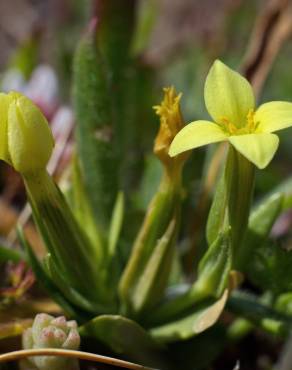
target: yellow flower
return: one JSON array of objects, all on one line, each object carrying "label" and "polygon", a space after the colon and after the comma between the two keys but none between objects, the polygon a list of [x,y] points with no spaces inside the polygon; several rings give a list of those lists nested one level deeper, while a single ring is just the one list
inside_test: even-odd
[{"label": "yellow flower", "polygon": [[202,120],[193,122],[185,126],[175,137],[170,147],[169,156],[175,156],[186,151],[212,143],[227,141],[239,152],[251,162],[261,169],[267,166],[273,157],[278,147],[279,137],[272,132],[292,126],[292,102],[275,101],[263,104],[257,109],[255,109],[255,100],[252,88],[248,81],[238,73],[232,70],[220,61],[216,60],[210,70],[205,83],[205,103],[208,111],[214,122]]},{"label": "yellow flower", "polygon": [[51,155],[54,144],[52,134],[46,119],[41,112],[28,98],[17,92],[11,92],[7,94],[0,93],[0,158],[10,164],[18,171],[23,174],[33,173],[46,167],[48,161]]}]

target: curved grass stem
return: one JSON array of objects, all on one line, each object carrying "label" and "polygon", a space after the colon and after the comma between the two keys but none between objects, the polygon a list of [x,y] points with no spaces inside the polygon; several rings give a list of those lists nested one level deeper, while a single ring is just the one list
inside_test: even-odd
[{"label": "curved grass stem", "polygon": [[23,350],[15,351],[0,355],[0,363],[4,362],[20,360],[28,357],[39,356],[58,356],[74,358],[82,360],[97,362],[117,366],[123,368],[135,370],[156,370],[148,367],[122,360],[100,355],[91,353],[73,350],[54,349],[50,349],[39,349]]}]

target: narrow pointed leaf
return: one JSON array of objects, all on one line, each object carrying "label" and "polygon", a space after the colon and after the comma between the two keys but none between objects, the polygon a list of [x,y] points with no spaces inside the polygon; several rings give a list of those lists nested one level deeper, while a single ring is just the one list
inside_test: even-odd
[{"label": "narrow pointed leaf", "polygon": [[91,24],[90,28],[78,45],[74,59],[74,86],[73,95],[76,114],[76,139],[81,162],[81,167],[84,178],[85,187],[95,216],[96,223],[101,227],[105,228],[108,226],[111,210],[114,204],[114,199],[118,190],[117,167],[117,158],[116,147],[113,142],[114,138],[113,131],[113,121],[109,87],[108,86],[107,76],[109,72],[100,51],[97,47],[96,32],[96,24]]},{"label": "narrow pointed leaf", "polygon": [[225,306],[228,296],[228,290],[225,290],[221,297],[213,303],[206,303],[202,305],[193,313],[182,318],[167,324],[151,329],[150,333],[153,337],[155,339],[161,342],[166,343],[173,342],[179,340],[185,340],[191,337],[204,331],[216,323],[220,316]]},{"label": "narrow pointed leaf", "polygon": [[44,265],[46,269],[47,274],[51,279],[58,287],[67,301],[83,310],[88,313],[89,316],[92,316],[92,314],[98,314],[110,312],[111,308],[106,307],[88,300],[85,296],[83,296],[66,282],[64,278],[58,269],[55,265],[49,253],[44,260]]},{"label": "narrow pointed leaf", "polygon": [[108,251],[110,256],[114,256],[118,240],[121,230],[123,221],[124,213],[124,194],[121,192],[119,192],[116,201],[112,215],[110,227],[109,232],[109,243],[108,247],[109,251]]},{"label": "narrow pointed leaf", "polygon": [[148,262],[156,246],[157,242],[164,234],[171,220],[176,212],[176,208],[180,201],[180,194],[175,183],[170,183],[166,176],[161,182],[159,189],[153,198],[150,204],[142,225],[137,236],[129,259],[122,276],[119,285],[119,294],[125,310],[132,311],[132,295],[135,290],[140,279],[144,272]]},{"label": "narrow pointed leaf", "polygon": [[101,263],[107,252],[106,249],[106,245],[105,238],[101,230],[98,226],[94,219],[94,213],[92,208],[92,204],[90,204],[86,190],[82,173],[79,159],[75,156],[73,163],[72,174],[72,188],[68,200],[71,208],[78,222],[82,227],[88,236],[95,251],[96,256],[97,260]]},{"label": "narrow pointed leaf", "polygon": [[25,259],[25,257],[20,251],[7,247],[0,245],[0,262],[8,262],[6,261],[18,262],[21,260]]},{"label": "narrow pointed leaf", "polygon": [[78,311],[65,299],[63,295],[53,281],[48,276],[35,255],[31,246],[20,229],[18,229],[18,236],[21,243],[23,247],[26,251],[28,260],[32,269],[38,280],[42,285],[55,302],[59,304],[69,316],[84,320]]},{"label": "narrow pointed leaf", "polygon": [[136,286],[135,290],[132,294],[132,298],[134,311],[139,312],[152,307],[157,303],[162,296],[168,281],[171,269],[174,252],[177,227],[177,220],[173,219],[170,223],[164,234],[157,243],[140,279]]},{"label": "narrow pointed leaf", "polygon": [[241,266],[243,270],[248,270],[249,263],[248,262],[249,258],[254,259],[253,255],[257,249],[261,247],[265,242],[269,234],[274,223],[282,210],[283,199],[283,195],[280,193],[276,193],[266,199],[257,206],[252,212],[249,218],[249,222],[247,231],[244,242],[244,248],[241,249],[240,254]]},{"label": "narrow pointed leaf", "polygon": [[230,229],[219,235],[213,244],[209,248],[203,257],[199,265],[198,277],[196,281],[184,292],[175,297],[160,303],[156,308],[149,319],[152,325],[155,324],[168,322],[174,320],[195,308],[203,301],[207,299],[215,299],[220,297],[227,286],[231,266],[231,262],[232,253],[231,248]]}]

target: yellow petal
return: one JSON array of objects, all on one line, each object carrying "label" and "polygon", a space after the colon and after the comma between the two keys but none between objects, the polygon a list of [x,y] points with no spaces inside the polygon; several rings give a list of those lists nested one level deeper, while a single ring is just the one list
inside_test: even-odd
[{"label": "yellow petal", "polygon": [[256,123],[258,123],[258,132],[272,132],[286,128],[292,126],[292,103],[288,102],[280,101],[274,101],[270,102],[264,104],[259,107],[255,113],[255,117],[254,118]]},{"label": "yellow petal", "polygon": [[27,98],[19,94],[11,93],[12,99],[9,105],[8,116],[8,149],[12,164],[16,170],[24,174],[27,173],[31,173],[45,168],[51,155],[54,144],[52,134],[46,119],[38,108]]},{"label": "yellow petal", "polygon": [[175,137],[170,146],[169,155],[172,157],[177,155],[188,150],[203,146],[208,144],[222,141],[226,140],[227,136],[221,129],[219,126],[211,122],[207,121],[200,120],[191,123],[185,126]]},{"label": "yellow petal", "polygon": [[247,116],[250,110],[254,109],[255,102],[252,88],[248,81],[238,73],[234,71],[218,60],[216,60],[210,70],[206,80],[204,94],[206,107],[209,113],[216,123],[223,123],[228,121],[238,128],[245,127],[247,120]]},{"label": "yellow petal", "polygon": [[239,152],[251,162],[255,164],[258,168],[262,169],[266,167],[272,159],[278,147],[279,143],[279,139],[277,135],[268,133],[260,133],[256,134],[252,134],[233,136],[229,137],[229,141],[235,148]]}]

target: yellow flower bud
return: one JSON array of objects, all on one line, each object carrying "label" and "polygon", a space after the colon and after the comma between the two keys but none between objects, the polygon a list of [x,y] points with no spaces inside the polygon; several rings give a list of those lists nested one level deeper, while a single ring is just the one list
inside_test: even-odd
[{"label": "yellow flower bud", "polygon": [[45,168],[51,155],[54,144],[52,134],[46,119],[39,109],[26,97],[17,92],[12,92],[7,95],[0,93],[0,158],[10,164],[19,172],[23,174],[33,173]]}]

